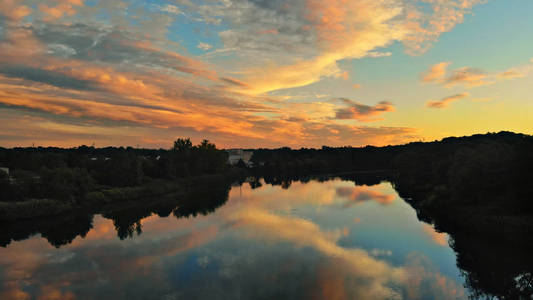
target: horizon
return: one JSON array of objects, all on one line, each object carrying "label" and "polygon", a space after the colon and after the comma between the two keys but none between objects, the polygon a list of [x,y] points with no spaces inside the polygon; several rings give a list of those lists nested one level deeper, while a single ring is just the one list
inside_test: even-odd
[{"label": "horizon", "polygon": [[531,135],[533,131],[533,94],[530,89],[533,77],[533,19],[528,16],[533,9],[532,1],[509,2],[502,0],[384,0],[380,1],[258,0],[193,1],[75,0],[0,0],[0,147],[8,148],[38,146],[67,148],[91,143],[103,147],[139,146],[144,149],[166,149],[178,137],[190,137],[194,144],[206,138],[220,148],[273,149],[282,147],[299,148],[386,146],[505,131]]},{"label": "horizon", "polygon": [[[378,146],[369,144],[365,145],[357,146],[348,145],[334,146],[323,145],[319,147],[304,147],[296,148],[288,146],[273,147],[267,148],[266,147],[254,148],[245,147],[223,148],[219,147],[215,144],[217,149],[226,151],[238,149],[243,150],[275,150],[284,148],[288,148],[291,150],[299,150],[303,149],[316,150],[320,150],[324,147],[331,148],[357,148],[374,147],[379,148],[388,147],[405,146],[414,143],[432,143],[441,142],[446,139],[455,138],[470,138],[474,136],[482,136],[504,134],[509,134],[527,136],[532,137],[533,135],[524,133],[508,131],[496,131],[498,132],[475,133],[475,134],[460,136],[449,136],[433,140],[425,140],[411,141],[403,143]],[[148,148],[142,147],[135,145],[123,145],[113,146],[115,145],[100,146],[84,144],[68,147],[35,145],[29,146],[2,147],[0,144],[0,149],[20,149],[43,148],[43,149],[54,148],[65,150],[70,150],[85,147],[96,149],[115,148],[122,148],[126,149],[131,148],[138,150],[172,150],[172,147]],[[201,140],[197,143],[196,143],[191,139],[193,145],[197,145]]]}]

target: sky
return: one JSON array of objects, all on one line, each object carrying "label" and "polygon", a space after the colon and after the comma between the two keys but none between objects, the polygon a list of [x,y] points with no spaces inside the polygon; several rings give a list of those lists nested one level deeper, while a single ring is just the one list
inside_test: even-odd
[{"label": "sky", "polygon": [[527,0],[206,0],[141,1],[128,0],[0,0],[0,147],[33,146],[136,146],[150,148],[169,148],[178,137],[190,137],[195,144],[206,138],[222,148],[354,146],[398,144],[505,130],[533,134],[533,17],[533,1]]}]

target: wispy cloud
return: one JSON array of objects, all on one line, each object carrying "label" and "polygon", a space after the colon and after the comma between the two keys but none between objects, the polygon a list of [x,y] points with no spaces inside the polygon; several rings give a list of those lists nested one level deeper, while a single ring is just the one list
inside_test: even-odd
[{"label": "wispy cloud", "polygon": [[213,48],[213,46],[209,44],[201,42],[197,45],[197,49],[198,48],[202,50],[207,51]]},{"label": "wispy cloud", "polygon": [[178,6],[170,4],[163,5],[159,5],[153,4],[153,6],[160,10],[160,11],[178,15],[179,14],[184,14]]},{"label": "wispy cloud", "polygon": [[340,101],[344,103],[347,107],[340,108],[336,111],[335,118],[340,119],[355,119],[359,121],[366,122],[379,120],[377,117],[386,112],[390,112],[394,111],[394,105],[390,102],[386,101],[382,101],[377,104],[373,106],[362,104],[355,101],[349,99],[341,98]]},{"label": "wispy cloud", "polygon": [[401,40],[407,49],[408,53],[415,55],[426,52],[438,39],[442,33],[449,32],[458,24],[463,23],[465,15],[470,14],[473,7],[477,5],[485,2],[485,0],[429,0],[424,2],[424,6],[416,2],[407,1],[404,11],[406,23],[404,23],[409,33]]},{"label": "wispy cloud", "polygon": [[[429,14],[410,2],[392,0],[388,1],[333,1],[299,0],[289,4],[278,1],[269,2],[241,0],[232,0],[220,5],[200,6],[195,7],[203,16],[217,17],[231,24],[231,29],[224,31],[219,34],[225,48],[230,49],[238,56],[255,58],[255,62],[242,68],[243,80],[249,83],[251,88],[247,89],[246,93],[258,94],[283,89],[304,86],[318,81],[325,77],[335,77],[342,73],[337,64],[339,60],[389,56],[391,52],[379,52],[375,50],[387,46],[396,41],[403,41],[410,53],[426,51],[431,42],[436,40],[441,33],[451,30],[456,24],[462,22],[464,15],[469,13],[471,8],[482,1],[432,1],[427,4],[433,8],[433,13]],[[258,34],[266,28],[276,30],[277,34]]]},{"label": "wispy cloud", "polygon": [[521,66],[517,66],[501,72],[491,73],[485,71],[481,69],[469,67],[463,67],[451,70],[448,69],[451,63],[447,62],[441,62],[432,66],[425,72],[420,75],[421,81],[425,83],[436,83],[441,84],[446,87],[460,86],[469,87],[475,87],[494,84],[499,81],[525,77],[529,75],[533,70],[533,64],[526,64]]},{"label": "wispy cloud", "polygon": [[456,94],[451,96],[445,97],[439,100],[435,101],[428,101],[425,105],[429,108],[435,108],[439,109],[448,107],[451,103],[467,97],[469,96],[469,93],[463,93],[459,94]]},{"label": "wispy cloud", "polygon": [[441,62],[430,67],[430,69],[421,75],[421,80],[424,82],[439,82],[441,81],[446,77],[447,69],[450,64],[449,62]]},{"label": "wispy cloud", "polygon": [[421,81],[428,83],[437,83],[442,84],[446,87],[451,87],[457,85],[462,85],[468,87],[472,87],[492,84],[495,82],[490,80],[488,73],[480,69],[465,67],[453,70],[449,70],[446,68],[451,64],[447,62],[443,62],[432,66],[430,69],[421,75]]}]

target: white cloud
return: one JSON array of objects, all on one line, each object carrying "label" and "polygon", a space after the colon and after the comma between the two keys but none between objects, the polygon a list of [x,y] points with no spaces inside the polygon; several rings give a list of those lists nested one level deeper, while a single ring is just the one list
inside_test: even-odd
[{"label": "white cloud", "polygon": [[376,58],[381,57],[388,57],[392,55],[392,53],[390,52],[370,52],[365,56],[368,57]]},{"label": "white cloud", "polygon": [[153,6],[162,12],[164,12],[177,15],[182,14],[184,14],[179,7],[176,6],[171,4],[163,5],[161,5],[153,4]]},{"label": "white cloud", "polygon": [[198,48],[202,50],[207,51],[213,48],[213,46],[209,44],[201,42],[197,45],[197,49]]}]

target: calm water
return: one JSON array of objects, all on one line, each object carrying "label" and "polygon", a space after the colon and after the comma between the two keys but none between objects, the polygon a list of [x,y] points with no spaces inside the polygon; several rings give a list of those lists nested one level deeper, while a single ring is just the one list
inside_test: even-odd
[{"label": "calm water", "polygon": [[[448,235],[434,231],[432,226],[418,221],[415,211],[399,197],[389,183],[370,186],[357,186],[352,182],[337,179],[329,181],[294,182],[289,188],[264,184],[253,190],[248,184],[232,187],[227,201],[213,212],[186,217],[148,215],[137,222],[138,216],[130,212],[128,217],[94,215],[91,228],[84,237],[78,236],[57,249],[39,234],[21,241],[14,241],[0,251],[0,299],[460,299],[467,298],[468,293],[463,287],[464,280],[456,266],[454,253],[448,245]],[[119,228],[120,240],[115,227],[121,227],[125,217],[127,229]]]}]

